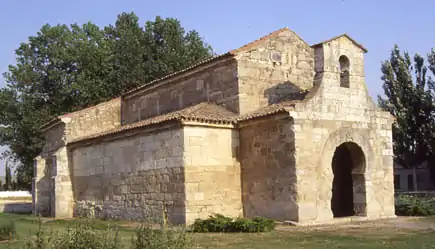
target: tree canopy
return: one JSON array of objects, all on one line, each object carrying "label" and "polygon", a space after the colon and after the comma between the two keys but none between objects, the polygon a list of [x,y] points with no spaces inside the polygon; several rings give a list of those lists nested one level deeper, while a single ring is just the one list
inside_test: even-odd
[{"label": "tree canopy", "polygon": [[117,18],[115,24],[106,26],[102,28],[90,22],[81,25],[75,24],[44,25],[36,35],[30,37],[15,50],[16,64],[9,66],[9,70],[3,74],[7,85],[0,90],[0,144],[9,147],[8,155],[17,165],[17,173],[18,185],[29,188],[33,171],[33,160],[41,151],[44,142],[38,128],[44,123],[56,116],[69,112],[74,111],[108,100],[145,83],[189,66],[214,55],[212,49],[195,30],[186,31],[178,19],[157,17],[152,21],[146,21],[142,27],[135,13],[121,13]]},{"label": "tree canopy", "polygon": [[[391,113],[397,119],[393,125],[393,136],[395,161],[406,168],[412,168],[422,164],[433,160],[433,147],[435,139],[435,107],[434,102],[435,84],[432,78],[435,72],[435,51],[432,51],[428,56],[429,65],[425,62],[425,58],[417,54],[411,58],[408,52],[401,52],[396,44],[391,53],[389,60],[383,62],[381,66],[384,96],[378,96],[378,102],[381,108]],[[434,173],[435,170],[431,165],[431,169]]]}]

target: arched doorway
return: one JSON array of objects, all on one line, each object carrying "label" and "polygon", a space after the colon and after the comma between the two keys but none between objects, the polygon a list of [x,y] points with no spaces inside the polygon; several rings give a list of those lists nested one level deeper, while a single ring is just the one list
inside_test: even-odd
[{"label": "arched doorway", "polygon": [[345,142],[337,147],[332,158],[332,167],[333,175],[332,188],[331,209],[334,217],[361,216],[366,216],[366,192],[364,172],[366,163],[364,154],[360,146],[352,142]]}]

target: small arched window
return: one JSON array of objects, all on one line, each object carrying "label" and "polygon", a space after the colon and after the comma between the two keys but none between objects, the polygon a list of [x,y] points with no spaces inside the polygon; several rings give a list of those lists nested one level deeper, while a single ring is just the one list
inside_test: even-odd
[{"label": "small arched window", "polygon": [[340,87],[342,87],[349,88],[350,84],[349,73],[349,68],[350,64],[349,59],[345,56],[343,55],[339,57],[339,63],[340,69],[339,67],[340,73]]}]

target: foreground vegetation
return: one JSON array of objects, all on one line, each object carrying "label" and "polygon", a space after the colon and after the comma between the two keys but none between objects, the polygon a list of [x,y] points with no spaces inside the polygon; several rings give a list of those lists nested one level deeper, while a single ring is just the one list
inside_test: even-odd
[{"label": "foreground vegetation", "polygon": [[403,216],[435,216],[435,197],[429,194],[427,195],[424,194],[420,195],[412,195],[404,193],[405,194],[397,194],[395,201],[395,205],[396,215]]},{"label": "foreground vegetation", "polygon": [[206,219],[197,219],[192,226],[192,231],[201,233],[210,232],[218,232],[233,233],[235,232],[248,233],[269,232],[275,229],[275,221],[270,219],[260,217],[256,217],[252,219],[244,218],[239,218],[235,219],[219,214],[215,214]]},{"label": "foreground vegetation", "polygon": [[[428,249],[435,244],[435,235],[433,231],[423,230],[397,229],[380,227],[362,228],[338,228],[332,231],[325,230],[321,231],[307,230],[288,227],[281,227],[274,231],[266,233],[189,233],[183,230],[171,230],[167,232],[146,226],[136,227],[139,224],[117,221],[59,220],[42,219],[40,223],[37,217],[25,215],[0,215],[0,224],[4,224],[10,221],[15,221],[16,238],[8,242],[0,242],[0,249],[13,248],[38,248],[37,242],[42,243],[52,243],[54,247],[38,247],[40,248],[96,248],[114,249],[121,248],[224,248],[230,249],[234,248],[249,248],[253,249],[268,248],[280,249],[285,248],[368,248],[421,248]],[[33,240],[33,245],[27,242]],[[428,217],[426,221],[433,220]]]}]

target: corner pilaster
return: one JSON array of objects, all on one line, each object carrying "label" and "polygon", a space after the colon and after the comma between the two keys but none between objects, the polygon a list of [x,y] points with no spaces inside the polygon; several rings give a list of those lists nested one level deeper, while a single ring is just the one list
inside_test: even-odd
[{"label": "corner pilaster", "polygon": [[48,215],[50,211],[49,207],[50,203],[50,182],[48,172],[46,166],[46,162],[45,158],[39,156],[34,159],[34,176],[32,179],[32,210],[35,215],[44,215],[42,216]]},{"label": "corner pilaster", "polygon": [[53,183],[54,194],[54,198],[52,203],[53,207],[52,215],[57,218],[69,218],[73,217],[73,206],[74,200],[73,196],[72,179],[70,172],[68,152],[66,147],[61,147],[55,154],[53,158],[52,170],[52,174],[51,178]]}]

